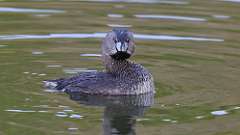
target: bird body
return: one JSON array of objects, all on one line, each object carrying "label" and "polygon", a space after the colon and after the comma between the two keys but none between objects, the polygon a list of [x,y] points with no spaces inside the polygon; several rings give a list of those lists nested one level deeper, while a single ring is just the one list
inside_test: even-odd
[{"label": "bird body", "polygon": [[68,78],[63,78],[52,80],[45,81],[45,85],[51,86],[55,89],[65,91],[66,93],[81,92],[79,93],[98,95],[135,95],[142,94],[150,92],[154,92],[153,78],[149,71],[139,64],[136,64],[127,60],[133,53],[134,51],[133,35],[125,29],[114,29],[113,31],[109,32],[103,42],[102,47],[102,56],[103,62],[107,70],[103,72],[89,72],[81,73],[75,76]]}]

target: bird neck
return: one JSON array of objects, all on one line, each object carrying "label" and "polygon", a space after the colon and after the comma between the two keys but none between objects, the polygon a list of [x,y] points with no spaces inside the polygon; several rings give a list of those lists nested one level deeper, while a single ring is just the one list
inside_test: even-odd
[{"label": "bird neck", "polygon": [[103,58],[104,64],[106,68],[106,71],[117,76],[121,76],[125,74],[125,72],[129,71],[130,68],[132,64],[133,63],[127,60],[116,60],[112,58],[109,56],[105,56],[105,58]]}]

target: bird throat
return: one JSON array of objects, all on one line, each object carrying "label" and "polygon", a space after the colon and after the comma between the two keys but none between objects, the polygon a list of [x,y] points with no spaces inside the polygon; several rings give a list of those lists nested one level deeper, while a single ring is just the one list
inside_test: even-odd
[{"label": "bird throat", "polygon": [[125,59],[120,59],[118,60],[109,56],[105,56],[107,57],[103,58],[104,64],[106,67],[107,72],[108,72],[115,75],[121,75],[125,73],[130,66],[131,64],[131,62]]}]

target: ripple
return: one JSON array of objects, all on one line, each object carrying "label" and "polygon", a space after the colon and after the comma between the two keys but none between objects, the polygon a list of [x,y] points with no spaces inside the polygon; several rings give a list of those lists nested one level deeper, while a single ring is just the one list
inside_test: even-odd
[{"label": "ripple", "polygon": [[0,45],[0,48],[6,47],[8,45]]},{"label": "ripple", "polygon": [[33,16],[44,18],[42,17],[49,17],[51,15],[47,14],[37,14]]},{"label": "ripple", "polygon": [[84,68],[67,68],[62,70],[64,71],[64,72],[68,74],[74,74],[84,72],[95,72],[98,70],[91,70]]},{"label": "ripple", "polygon": [[167,122],[171,122],[173,120],[169,119],[162,119],[162,121]]},{"label": "ripple", "polygon": [[37,105],[39,106],[34,106],[32,107],[36,107],[39,108],[37,107],[42,108],[48,108],[50,106],[46,105]]},{"label": "ripple", "polygon": [[[106,35],[106,33],[88,33],[90,34],[84,33],[70,33],[68,34],[57,34],[39,35],[0,35],[0,40],[11,40],[30,39],[48,39],[53,38],[51,39],[64,38],[62,39],[67,38],[65,39],[71,38],[69,39],[76,38],[104,38]],[[181,40],[188,41],[206,41],[219,42],[223,42],[224,40],[225,39],[214,38],[200,37],[184,36],[166,35],[162,35],[144,34],[134,34],[135,39],[144,40],[156,40],[175,41]]]},{"label": "ripple", "polygon": [[[43,81],[43,82],[46,88],[47,87],[54,88],[58,85],[57,82],[45,81]],[[48,91],[47,90],[47,92],[48,92]]]},{"label": "ripple", "polygon": [[179,0],[177,1],[178,0],[173,1],[175,0],[82,0],[85,1],[102,2],[119,2],[134,3],[145,3],[152,4],[156,3],[163,4],[171,4],[182,5],[189,4],[188,2]]},{"label": "ripple", "polygon": [[199,116],[194,117],[197,119],[202,119],[206,117],[201,115]]},{"label": "ripple", "polygon": [[240,0],[221,0],[224,1],[229,2],[240,3]]},{"label": "ripple", "polygon": [[[33,72],[30,74],[34,75],[42,76],[46,76],[48,74],[43,73],[39,73]],[[22,73],[25,74],[29,74],[31,73],[27,71],[26,71]]]},{"label": "ripple", "polygon": [[25,74],[29,74],[31,72],[22,72]]},{"label": "ripple", "polygon": [[232,109],[236,110],[240,109],[240,107],[238,106],[237,106]]},{"label": "ripple", "polygon": [[38,74],[38,76],[46,76],[46,74],[45,73],[42,73]]},{"label": "ripple", "polygon": [[48,68],[58,68],[62,67],[62,65],[47,65]]},{"label": "ripple", "polygon": [[108,14],[108,17],[113,18],[123,18],[125,16],[121,14]]},{"label": "ripple", "polygon": [[208,21],[207,20],[203,18],[191,17],[185,16],[181,16],[165,15],[157,15],[151,14],[153,15],[142,14],[138,14],[134,16],[138,18],[151,19],[162,19],[175,20],[190,21],[202,21],[200,22],[204,21]]},{"label": "ripple", "polygon": [[19,8],[5,7],[0,7],[0,12],[7,12],[22,13],[62,13],[66,12],[62,10],[46,9],[37,9],[23,8]]},{"label": "ripple", "polygon": [[99,54],[80,54],[80,56],[93,57],[101,57],[103,55]]},{"label": "ripple", "polygon": [[32,54],[35,55],[41,55],[45,53],[41,51],[40,51],[33,51]]},{"label": "ripple", "polygon": [[46,105],[36,105],[31,107],[38,108],[42,108],[55,109],[59,109],[59,107],[57,107]]},{"label": "ripple", "polygon": [[215,116],[220,116],[228,114],[228,112],[224,110],[220,110],[216,111],[212,111],[211,114]]},{"label": "ripple", "polygon": [[57,112],[55,116],[60,117],[68,117],[68,115],[64,112]]},{"label": "ripple", "polygon": [[73,112],[73,110],[69,109],[66,109],[62,111],[66,112]]},{"label": "ripple", "polygon": [[69,106],[62,105],[58,105],[59,108],[69,108]]},{"label": "ripple", "polygon": [[76,119],[82,119],[84,117],[78,114],[72,114],[68,117]]},{"label": "ripple", "polygon": [[41,110],[37,112],[44,113],[48,112],[49,111]]},{"label": "ripple", "polygon": [[213,17],[217,19],[221,19],[225,20],[226,19],[230,19],[231,17],[230,16],[222,15],[213,15]]},{"label": "ripple", "polygon": [[37,111],[31,110],[27,110],[13,109],[9,109],[4,111],[10,112],[14,112],[23,113],[35,112]]},{"label": "ripple", "polygon": [[55,93],[64,92],[61,90],[49,89],[45,89],[42,91],[50,93]]},{"label": "ripple", "polygon": [[135,120],[138,122],[145,121],[149,121],[151,119],[147,118],[139,118]]},{"label": "ripple", "polygon": [[132,27],[132,25],[128,25],[118,24],[107,24],[107,26],[112,27]]},{"label": "ripple", "polygon": [[184,37],[179,36],[165,35],[152,35],[140,34],[136,34],[133,36],[139,39],[152,40],[160,40],[175,41],[173,40],[178,41],[178,40],[193,41],[209,41],[218,42],[222,42],[225,40],[221,39],[213,38],[197,37],[186,37],[188,36]]},{"label": "ripple", "polygon": [[78,130],[78,128],[68,128],[69,131],[74,131]]}]

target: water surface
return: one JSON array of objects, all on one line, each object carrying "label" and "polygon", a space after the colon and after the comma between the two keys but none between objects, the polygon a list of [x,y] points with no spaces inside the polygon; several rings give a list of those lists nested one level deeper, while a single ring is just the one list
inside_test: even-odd
[{"label": "water surface", "polygon": [[[239,135],[240,131],[239,127],[240,123],[240,95],[239,91],[240,71],[240,51],[239,42],[240,23],[239,5],[237,1],[223,0],[202,1],[196,0],[170,0],[166,1],[154,0],[129,1],[125,0],[114,2],[112,0],[104,1],[95,0],[91,1],[70,0],[28,1],[24,0],[20,1],[5,0],[0,2],[0,100],[0,135],[15,135],[20,133],[26,135],[67,135],[72,134],[95,135],[107,133],[134,133],[141,135]],[[116,104],[106,107],[105,101],[94,96],[95,102],[102,105],[86,104],[90,97],[85,97],[85,103],[79,103],[78,101],[69,99],[69,95],[62,92],[58,93],[43,88],[42,80],[71,76],[83,72],[92,72],[104,70],[100,56],[100,47],[102,39],[111,27],[128,26],[135,34],[136,52],[131,60],[141,64],[153,73],[156,89],[156,93],[154,97],[154,103],[148,107],[133,107],[119,106],[120,100],[109,100]],[[148,15],[140,18],[134,15]]]}]

